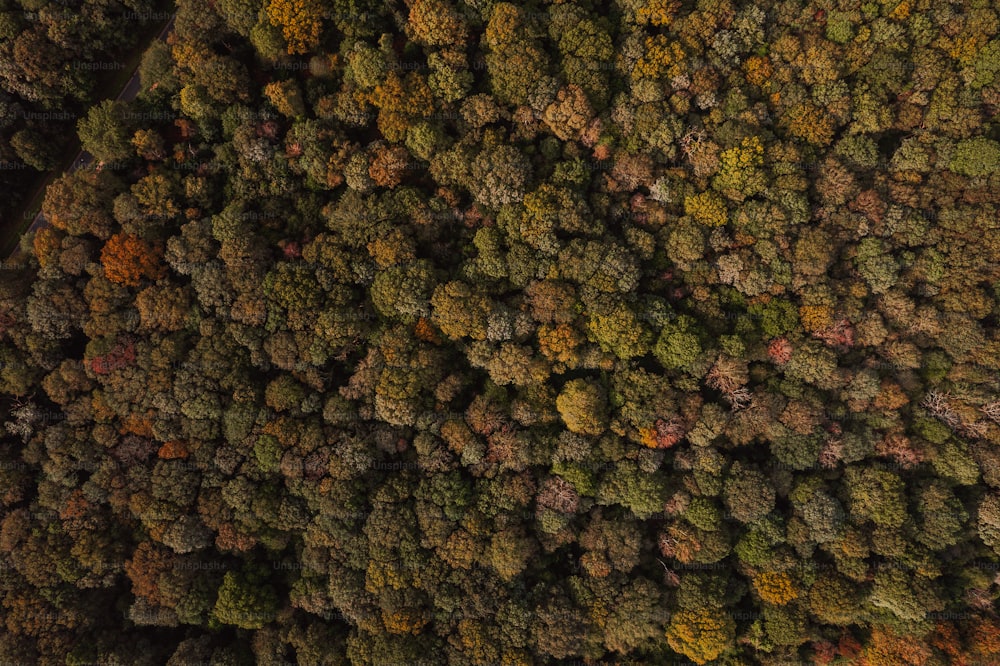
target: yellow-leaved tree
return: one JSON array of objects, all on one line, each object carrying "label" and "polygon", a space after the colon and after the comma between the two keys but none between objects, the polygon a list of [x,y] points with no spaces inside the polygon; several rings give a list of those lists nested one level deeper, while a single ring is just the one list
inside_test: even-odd
[{"label": "yellow-leaved tree", "polygon": [[686,656],[697,664],[704,664],[717,658],[733,645],[735,634],[735,623],[730,615],[718,609],[703,608],[695,610],[681,610],[673,616],[665,634],[671,649]]},{"label": "yellow-leaved tree", "polygon": [[273,0],[267,4],[266,10],[268,18],[271,24],[282,29],[282,33],[287,43],[287,50],[289,54],[301,54],[309,52],[319,43],[322,30],[323,4],[318,0]]}]

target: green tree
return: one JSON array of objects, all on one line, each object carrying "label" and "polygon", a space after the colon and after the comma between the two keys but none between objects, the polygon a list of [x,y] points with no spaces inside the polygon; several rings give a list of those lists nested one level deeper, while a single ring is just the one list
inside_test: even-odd
[{"label": "green tree", "polygon": [[681,368],[690,369],[702,350],[698,338],[694,332],[694,320],[686,315],[681,315],[664,326],[653,349],[653,353],[659,362],[668,369]]},{"label": "green tree", "polygon": [[510,3],[502,2],[493,5],[482,41],[489,49],[486,58],[486,69],[494,95],[503,102],[518,105],[525,104],[535,90],[551,81],[547,74],[549,62],[546,54],[538,41],[528,36],[525,30],[526,17],[518,7]]},{"label": "green tree", "polygon": [[824,624],[847,626],[854,623],[859,613],[859,597],[857,588],[852,582],[835,573],[821,575],[813,584],[809,591],[809,608],[811,613]]},{"label": "green tree", "polygon": [[24,128],[14,133],[10,138],[10,143],[20,159],[33,168],[39,171],[47,171],[53,169],[57,165],[58,157],[57,145],[50,138],[31,128]]},{"label": "green tree", "polygon": [[666,498],[666,484],[664,479],[660,476],[643,471],[632,461],[622,461],[616,465],[614,469],[606,474],[601,482],[597,495],[599,504],[620,504],[631,510],[639,519],[645,519],[662,511]]},{"label": "green tree", "polygon": [[556,401],[556,406],[567,428],[572,432],[594,436],[602,434],[607,427],[606,404],[606,397],[605,392],[598,384],[582,379],[575,379],[568,382],[560,393]]},{"label": "green tree", "polygon": [[917,621],[926,618],[928,613],[940,610],[944,607],[933,589],[931,582],[916,574],[912,574],[897,568],[887,568],[876,573],[873,585],[867,599],[869,605],[885,610],[901,620]]},{"label": "green tree", "polygon": [[238,572],[228,571],[224,576],[212,614],[213,618],[224,624],[234,625],[243,629],[259,629],[274,620],[279,604],[276,592],[266,581],[266,577],[261,572],[247,571]]},{"label": "green tree", "polygon": [[852,519],[861,522],[870,520],[877,525],[883,525],[891,527],[899,527],[905,522],[907,515],[904,482],[893,472],[874,469],[864,469],[856,467],[851,467],[846,470],[845,476],[851,499],[850,512]]},{"label": "green tree", "polygon": [[106,100],[88,110],[87,116],[78,122],[78,132],[83,149],[93,155],[97,161],[110,162],[129,159],[134,153],[131,140],[136,129],[129,113],[129,107],[123,102],[112,100]]},{"label": "green tree", "polygon": [[609,299],[601,299],[592,307],[588,322],[588,331],[603,349],[610,351],[623,360],[644,356],[650,352],[654,336],[642,323],[632,308],[622,302]]},{"label": "green tree", "polygon": [[385,317],[397,317],[406,322],[414,324],[419,317],[427,317],[431,315],[431,296],[435,286],[432,265],[426,260],[419,261],[403,266],[391,266],[376,274],[371,290],[372,301],[378,311]]},{"label": "green tree", "polygon": [[950,164],[950,169],[955,172],[969,177],[988,176],[993,174],[1000,170],[1000,142],[984,137],[976,137],[960,141],[957,145]]},{"label": "green tree", "polygon": [[446,335],[453,339],[465,337],[481,340],[487,338],[488,316],[493,307],[489,298],[466,283],[456,281],[452,281],[436,286],[430,301],[433,308],[432,319],[436,326]]},{"label": "green tree", "polygon": [[737,462],[733,466],[725,483],[724,498],[727,509],[732,516],[741,522],[750,523],[760,519],[772,511],[775,505],[775,491],[765,476],[756,470],[746,468]]},{"label": "green tree", "polygon": [[759,137],[747,137],[737,146],[722,152],[720,156],[721,167],[719,173],[713,178],[713,187],[728,198],[735,201],[742,201],[763,191],[766,186],[766,180],[760,168],[763,164],[763,145]]}]

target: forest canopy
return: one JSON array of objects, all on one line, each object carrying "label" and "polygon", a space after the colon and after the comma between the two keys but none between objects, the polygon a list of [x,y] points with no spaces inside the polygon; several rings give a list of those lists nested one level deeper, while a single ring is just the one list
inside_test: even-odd
[{"label": "forest canopy", "polygon": [[169,3],[164,0],[3,0],[0,4],[0,192],[0,219],[6,232],[18,228],[25,216],[24,208],[44,184],[40,174],[55,175],[75,153],[76,126],[91,106],[107,94],[125,71],[127,77],[129,55],[141,56],[146,34],[159,29],[159,21],[170,16]]},{"label": "forest canopy", "polygon": [[20,109],[81,110],[72,124],[95,165],[58,174],[44,192],[42,225],[0,272],[0,658],[14,664],[633,664],[979,666],[1000,663],[1000,13],[991,1],[729,0],[535,0],[522,4],[492,0],[177,0],[170,36],[141,45],[136,100],[98,99],[86,70],[64,66],[78,48],[94,61],[129,48],[135,17],[153,6],[124,0],[0,0],[0,155],[53,168],[43,116],[15,124]]}]

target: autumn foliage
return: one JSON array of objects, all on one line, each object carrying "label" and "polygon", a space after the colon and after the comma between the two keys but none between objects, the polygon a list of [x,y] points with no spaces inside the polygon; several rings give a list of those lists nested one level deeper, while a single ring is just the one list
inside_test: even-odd
[{"label": "autumn foliage", "polygon": [[101,252],[101,262],[106,277],[113,282],[128,286],[138,286],[142,279],[157,279],[164,270],[159,253],[144,240],[131,234],[118,233],[112,236],[104,246]]},{"label": "autumn foliage", "polygon": [[266,6],[267,15],[272,25],[280,27],[287,44],[287,50],[289,54],[301,54],[309,52],[318,43],[322,29],[323,5],[317,0],[269,0]]},{"label": "autumn foliage", "polygon": [[98,375],[104,375],[125,368],[136,360],[135,342],[131,340],[120,340],[108,353],[92,358],[90,361],[91,370]]},{"label": "autumn foliage", "polygon": [[[0,662],[23,664],[658,664],[927,666],[1000,664],[1000,134],[1000,19],[994,2],[642,0],[515,3],[490,0],[179,0],[165,41],[136,42],[159,31],[146,12],[109,12],[107,0],[73,0],[73,13],[41,0],[4,0],[0,25],[0,209],[11,230],[45,180],[41,224],[0,270]],[[139,93],[97,103],[99,63],[139,57]],[[75,131],[94,161],[57,171]]]}]

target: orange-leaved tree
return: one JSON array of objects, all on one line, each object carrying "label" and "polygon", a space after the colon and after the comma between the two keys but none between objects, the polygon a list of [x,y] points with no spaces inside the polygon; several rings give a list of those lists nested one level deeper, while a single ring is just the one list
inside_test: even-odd
[{"label": "orange-leaved tree", "polygon": [[139,286],[141,278],[157,279],[162,275],[164,269],[160,259],[160,253],[139,237],[129,234],[119,233],[112,236],[101,251],[101,261],[106,278],[113,282],[129,286]]}]

